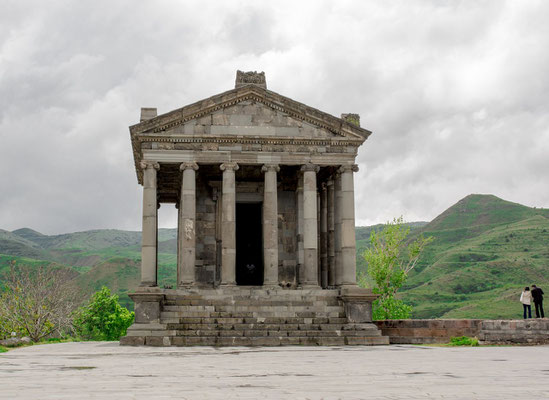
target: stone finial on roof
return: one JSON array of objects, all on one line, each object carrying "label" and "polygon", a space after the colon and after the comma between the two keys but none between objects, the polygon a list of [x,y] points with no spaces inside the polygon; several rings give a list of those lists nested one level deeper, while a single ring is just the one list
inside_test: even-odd
[{"label": "stone finial on roof", "polygon": [[341,119],[342,119],[349,123],[358,127],[360,127],[360,115],[358,114],[348,113],[346,114],[341,114]]},{"label": "stone finial on roof", "polygon": [[157,108],[141,108],[141,111],[140,122],[154,118],[157,116]]},{"label": "stone finial on roof", "polygon": [[266,82],[265,73],[263,72],[250,71],[246,72],[237,70],[236,76],[235,89],[247,85],[252,84],[266,89]]}]

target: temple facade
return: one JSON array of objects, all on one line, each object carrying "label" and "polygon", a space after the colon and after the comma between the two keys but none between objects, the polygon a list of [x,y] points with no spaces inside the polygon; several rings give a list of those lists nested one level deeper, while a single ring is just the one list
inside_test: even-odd
[{"label": "temple facade", "polygon": [[[379,344],[388,343],[371,322],[371,302],[376,296],[356,285],[354,174],[358,169],[355,160],[358,148],[372,133],[360,127],[358,114],[343,114],[338,118],[268,90],[264,73],[238,71],[234,89],[161,115],[153,108],[142,108],[140,123],[129,127],[138,182],[143,185],[143,215],[141,284],[131,296],[135,303],[136,321],[122,340],[122,344],[177,345]],[[178,237],[177,288],[157,287],[157,213],[161,203],[175,203],[178,210]]]}]

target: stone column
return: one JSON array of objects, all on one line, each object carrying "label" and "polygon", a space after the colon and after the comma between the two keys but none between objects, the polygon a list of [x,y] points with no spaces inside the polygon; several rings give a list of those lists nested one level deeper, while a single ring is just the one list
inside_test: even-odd
[{"label": "stone column", "polygon": [[141,283],[140,286],[145,287],[152,287],[157,285],[157,212],[158,208],[157,195],[157,171],[160,167],[158,163],[151,161],[142,161],[140,165],[143,170],[143,214],[142,237]]},{"label": "stone column", "polygon": [[182,172],[182,179],[178,228],[179,233],[178,244],[178,278],[177,283],[179,287],[193,285],[195,281],[196,241],[196,234],[195,230],[196,220],[196,170],[198,170],[198,165],[194,162],[187,162],[180,165],[180,169]]},{"label": "stone column", "polygon": [[302,166],[303,176],[303,234],[304,256],[304,275],[303,286],[318,286],[318,252],[317,243],[318,239],[317,224],[317,205],[316,174],[320,168],[316,165],[312,164],[307,164]]},{"label": "stone column", "polygon": [[275,164],[266,164],[261,168],[264,173],[264,190],[263,213],[263,227],[264,281],[264,286],[278,286],[278,201],[277,178],[277,174],[280,170],[279,166]]},{"label": "stone column", "polygon": [[304,281],[304,265],[303,238],[303,174],[299,174],[296,191],[296,209],[297,231],[297,272],[298,278],[297,283],[301,285]]},{"label": "stone column", "polygon": [[334,220],[334,181],[330,179],[327,183],[327,221],[328,237],[327,242],[328,252],[328,286],[331,287],[335,286],[335,263]]},{"label": "stone column", "polygon": [[342,273],[341,240],[341,210],[342,206],[341,195],[341,176],[339,172],[337,172],[334,177],[334,260],[335,258],[334,281],[335,285],[337,286],[341,285]]},{"label": "stone column", "polygon": [[321,196],[320,189],[317,184],[317,209],[316,207],[317,213],[317,267],[318,265],[317,272],[317,279],[318,285],[321,285],[322,280],[321,261],[321,233],[320,235],[321,229]]},{"label": "stone column", "polygon": [[222,252],[221,256],[222,260],[221,271],[221,285],[226,285],[228,286],[236,284],[235,275],[236,253],[236,225],[235,216],[236,212],[235,208],[236,192],[235,171],[240,168],[236,162],[228,162],[221,165],[220,168],[223,172],[222,195]]},{"label": "stone column", "polygon": [[355,224],[354,199],[354,186],[353,173],[358,171],[358,165],[344,165],[339,170],[341,177],[341,248],[342,276],[340,282],[341,286],[356,285],[356,247]]},{"label": "stone column", "polygon": [[328,214],[327,199],[328,195],[327,190],[327,184],[323,182],[321,186],[320,199],[320,238],[321,272],[321,286],[325,289],[328,285]]}]

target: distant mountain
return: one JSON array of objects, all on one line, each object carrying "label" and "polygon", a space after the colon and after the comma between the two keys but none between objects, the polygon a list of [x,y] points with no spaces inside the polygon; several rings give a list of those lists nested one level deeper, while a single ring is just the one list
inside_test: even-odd
[{"label": "distant mountain", "polygon": [[[23,228],[10,232],[0,229],[0,274],[8,265],[8,261],[15,259],[19,264],[63,266],[76,270],[81,274],[77,280],[85,295],[91,293],[105,285],[120,295],[122,303],[129,307],[133,306],[127,295],[128,291],[133,290],[139,283],[139,268],[141,253],[141,232],[114,230],[95,230],[58,235],[45,235],[29,228]],[[159,229],[159,283],[165,285],[174,285],[176,277],[176,229]]]},{"label": "distant mountain", "polygon": [[[414,318],[519,318],[522,309],[518,300],[522,287],[535,283],[549,289],[549,210],[532,208],[503,200],[491,195],[469,195],[445,211],[429,223],[420,221],[410,223],[410,241],[421,234],[436,238],[425,251],[401,292],[401,298],[414,306]],[[139,284],[139,274],[141,233],[121,230],[95,230],[59,235],[45,235],[27,227],[11,232],[0,229],[0,275],[11,260],[30,265],[55,265],[73,269],[79,273],[77,281],[84,294],[90,294],[105,285],[120,295],[122,303],[131,308],[133,304],[126,294]],[[176,285],[176,229],[159,229],[159,286]],[[370,231],[384,228],[380,225],[356,227],[357,247],[357,270],[362,274],[367,268],[362,256],[369,243]]]}]

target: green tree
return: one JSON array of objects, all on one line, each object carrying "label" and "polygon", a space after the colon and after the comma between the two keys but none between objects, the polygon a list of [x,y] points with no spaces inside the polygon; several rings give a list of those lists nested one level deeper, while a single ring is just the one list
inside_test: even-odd
[{"label": "green tree", "polygon": [[[421,236],[411,243],[405,242],[411,228],[404,223],[402,216],[386,224],[381,232],[372,231],[370,237],[370,246],[364,253],[364,258],[367,264],[368,272],[374,283],[373,291],[381,296],[373,304],[373,318],[377,320],[388,319],[401,319],[410,317],[412,308],[396,297],[396,293],[404,284],[410,271],[414,268],[425,246],[432,241],[432,237],[425,238]],[[360,276],[359,285],[364,286],[367,280],[365,276]]]},{"label": "green tree", "polygon": [[107,287],[103,286],[101,290],[93,294],[88,304],[79,308],[75,314],[74,325],[76,333],[82,338],[90,340],[117,340],[126,334],[127,329],[132,323],[134,319],[134,313],[121,306],[116,295],[111,295],[110,291]]}]

